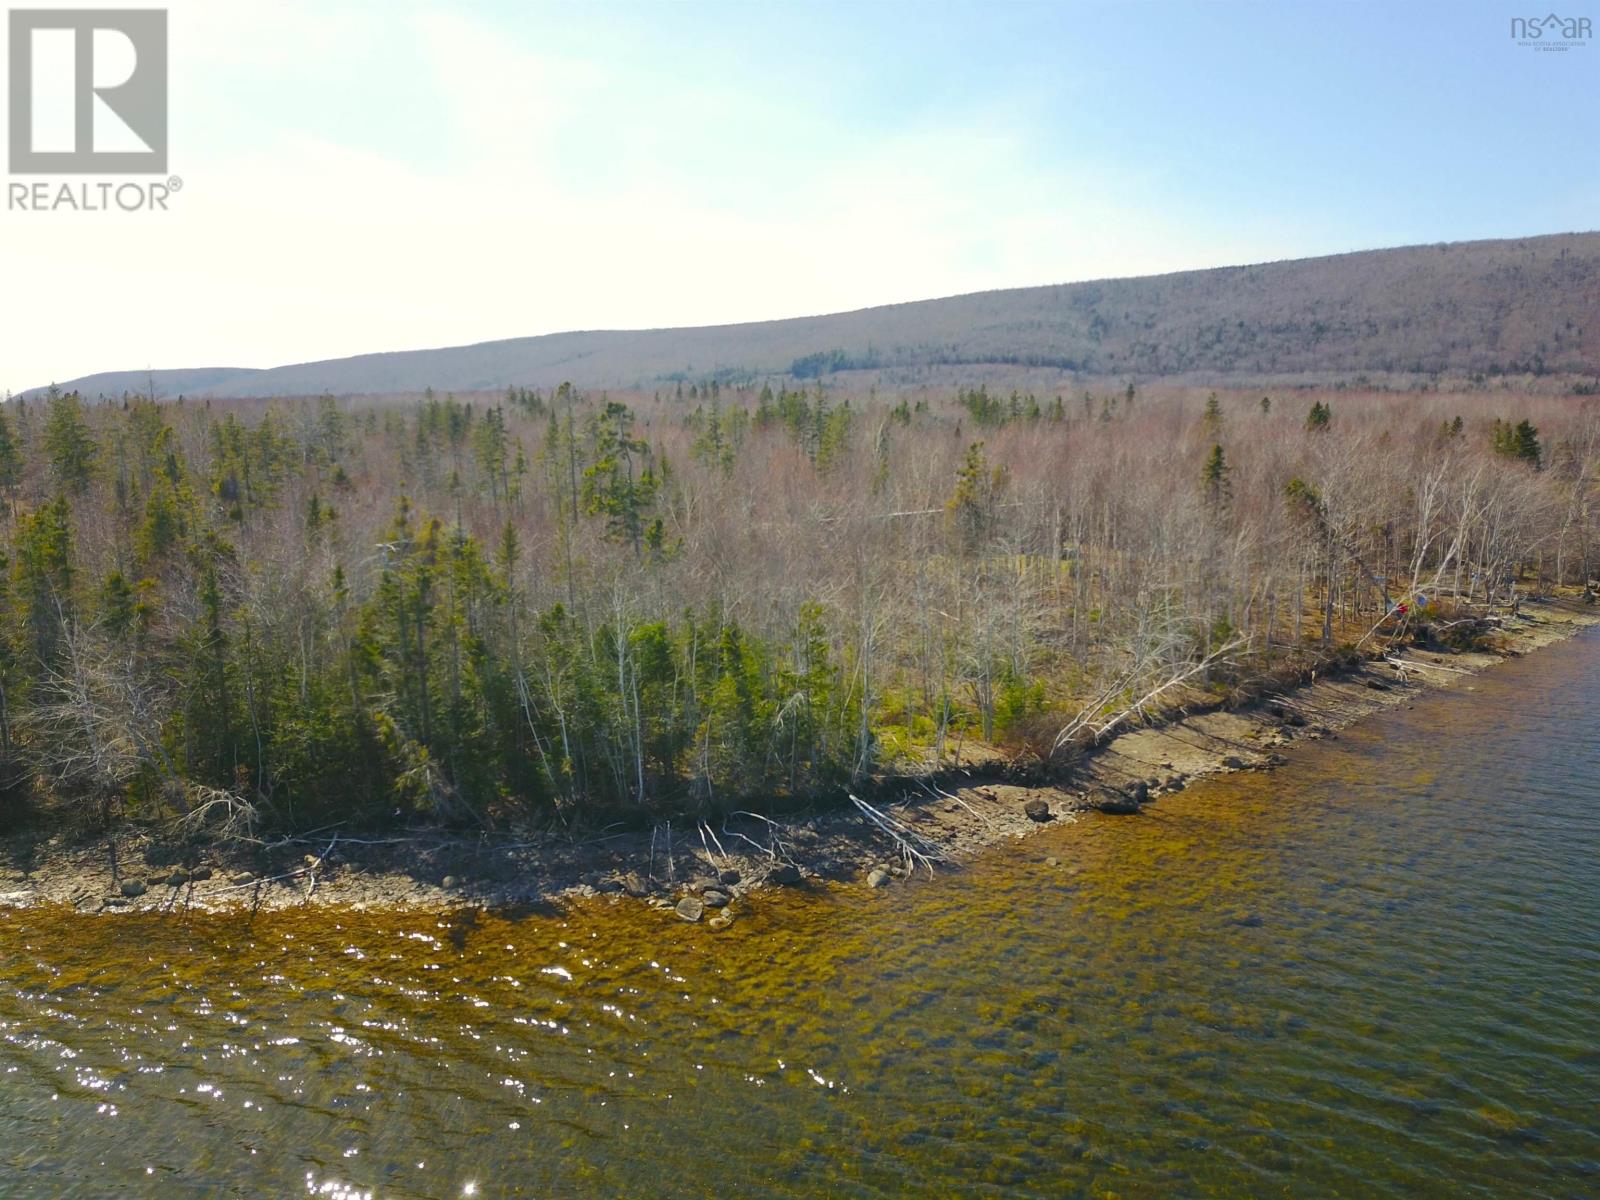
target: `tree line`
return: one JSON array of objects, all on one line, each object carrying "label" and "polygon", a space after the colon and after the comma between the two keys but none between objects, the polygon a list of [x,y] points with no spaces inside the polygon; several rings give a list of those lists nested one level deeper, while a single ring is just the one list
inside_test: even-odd
[{"label": "tree line", "polygon": [[1595,509],[1600,490],[1600,404],[1545,397],[1413,396],[1207,394],[1119,387],[1078,397],[921,392],[884,397],[755,383],[588,397],[570,387],[380,403],[341,400],[93,402],[69,393],[0,405],[0,805],[95,820],[198,813],[298,829],[338,820],[504,822],[718,811],[838,796],[868,775],[929,769],[979,747],[1052,749],[1056,732],[1180,677],[1219,694],[1263,672],[1310,661],[1361,641],[1405,603],[1505,602],[1515,589],[1585,581],[1596,571]]}]

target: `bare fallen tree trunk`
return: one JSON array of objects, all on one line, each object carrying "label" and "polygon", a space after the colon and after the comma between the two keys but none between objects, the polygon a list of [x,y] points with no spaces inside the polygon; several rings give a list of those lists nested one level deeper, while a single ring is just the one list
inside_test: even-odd
[{"label": "bare fallen tree trunk", "polygon": [[1080,711],[1078,715],[1058,732],[1052,746],[1052,754],[1058,753],[1088,731],[1090,745],[1096,744],[1134,717],[1146,718],[1148,706],[1164,695],[1218,665],[1233,663],[1232,652],[1246,644],[1246,638],[1238,637],[1230,640],[1199,659],[1168,675],[1129,704],[1102,719],[1096,719],[1114,697],[1134,685],[1144,664],[1138,665],[1114,679],[1094,702]]}]

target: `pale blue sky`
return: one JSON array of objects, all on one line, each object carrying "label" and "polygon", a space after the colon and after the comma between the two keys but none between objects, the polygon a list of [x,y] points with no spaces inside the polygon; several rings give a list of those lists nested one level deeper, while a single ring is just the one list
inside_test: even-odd
[{"label": "pale blue sky", "polygon": [[[1482,3],[595,3],[181,0],[172,5],[172,169],[186,180],[173,212],[133,218],[1,213],[0,248],[35,282],[30,303],[5,299],[7,327],[30,335],[0,346],[0,384],[18,387],[104,368],[276,362],[563,330],[760,319],[974,290],[1405,244],[1600,227],[1600,42],[1559,54],[1527,51],[1508,35],[1516,1]],[[89,313],[66,336],[45,315],[69,302]],[[135,314],[118,296],[134,281],[155,295]],[[1600,22],[1600,2],[1559,8]]]}]

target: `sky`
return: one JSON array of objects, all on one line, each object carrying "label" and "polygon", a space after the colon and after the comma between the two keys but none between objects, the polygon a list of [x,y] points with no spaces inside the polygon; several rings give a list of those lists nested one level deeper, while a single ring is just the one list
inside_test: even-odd
[{"label": "sky", "polygon": [[[1262,261],[1386,246],[1600,228],[1600,38],[1561,54],[1519,47],[1509,28],[1529,0],[1038,3],[775,3],[284,0],[176,0],[169,7],[170,172],[183,180],[165,212],[0,212],[0,387],[15,391],[102,370],[274,365],[373,351],[449,345],[574,329],[654,327],[763,320],[991,289]],[[1600,0],[1561,0],[1560,13],[1600,21]]]}]

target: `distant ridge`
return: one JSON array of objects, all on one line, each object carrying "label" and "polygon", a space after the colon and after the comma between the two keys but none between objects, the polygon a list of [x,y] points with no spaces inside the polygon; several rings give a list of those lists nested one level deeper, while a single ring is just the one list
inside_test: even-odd
[{"label": "distant ridge", "polygon": [[1153,276],[993,291],[826,315],[746,324],[656,330],[570,332],[447,348],[379,353],[259,370],[224,368],[109,372],[60,383],[89,396],[127,393],[224,397],[488,390],[517,386],[652,387],[705,379],[856,377],[885,383],[940,382],[995,368],[1039,368],[1093,377],[1183,378],[1221,382],[1270,377],[1384,374],[1600,374],[1600,232],[1417,246]]}]

